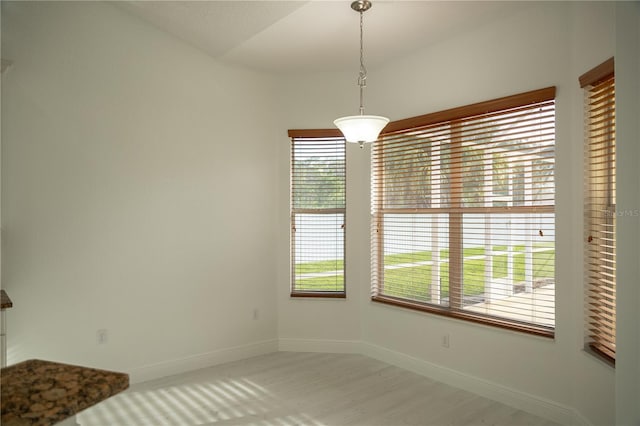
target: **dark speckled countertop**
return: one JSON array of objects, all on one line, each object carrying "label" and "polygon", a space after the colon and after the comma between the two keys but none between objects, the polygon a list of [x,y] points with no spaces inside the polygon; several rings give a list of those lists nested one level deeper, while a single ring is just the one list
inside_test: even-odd
[{"label": "dark speckled countertop", "polygon": [[29,360],[1,369],[1,425],[6,426],[49,426],[63,420],[128,388],[130,379],[127,374],[40,360]]},{"label": "dark speckled countertop", "polygon": [[4,289],[0,290],[0,309],[4,310],[10,308],[14,305],[13,304],[11,300],[8,296]]}]

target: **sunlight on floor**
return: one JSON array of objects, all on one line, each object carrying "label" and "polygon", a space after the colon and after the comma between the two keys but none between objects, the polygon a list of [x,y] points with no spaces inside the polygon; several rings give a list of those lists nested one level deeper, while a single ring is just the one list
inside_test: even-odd
[{"label": "sunlight on floor", "polygon": [[276,352],[134,385],[130,389],[78,414],[77,421],[82,426],[223,426],[231,425],[292,426],[348,426],[440,426],[444,425],[457,426],[486,425],[505,426],[521,425],[540,426],[558,426],[553,422],[475,394],[459,389],[362,355],[301,352]]},{"label": "sunlight on floor", "polygon": [[296,409],[286,409],[281,400],[269,394],[265,389],[249,380],[230,380],[220,379],[191,384],[162,387],[155,389],[146,389],[144,384],[134,386],[129,390],[110,399],[77,415],[77,420],[81,426],[114,426],[171,425],[176,426],[233,424],[240,425],[320,425],[321,423],[306,415],[297,413]]}]

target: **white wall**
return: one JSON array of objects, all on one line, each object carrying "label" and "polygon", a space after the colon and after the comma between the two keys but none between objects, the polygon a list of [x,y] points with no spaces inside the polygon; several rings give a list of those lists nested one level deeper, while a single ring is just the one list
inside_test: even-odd
[{"label": "white wall", "polygon": [[[598,3],[576,2],[571,4],[572,20],[571,62],[572,86],[572,127],[573,131],[572,158],[572,167],[576,170],[570,191],[567,195],[578,208],[583,205],[584,181],[581,171],[583,167],[583,142],[584,138],[583,125],[583,93],[579,86],[578,77],[615,54],[615,5],[611,3]],[[613,368],[583,351],[573,351],[571,359],[574,377],[572,381],[573,405],[581,414],[595,424],[601,425],[612,424],[615,411],[614,391],[615,387],[615,373]],[[580,238],[583,234],[583,217],[577,209],[568,226],[572,226],[574,233],[577,237],[572,255],[573,270],[577,272],[582,270],[583,260],[583,242]],[[576,349],[580,347],[584,339],[583,324],[584,313],[582,309],[584,296],[577,279],[573,296]],[[579,277],[587,277],[581,271]]]},{"label": "white wall", "polygon": [[[289,239],[289,156],[290,142],[285,129],[302,128],[329,128],[341,109],[344,115],[351,111],[344,105],[349,105],[353,111],[357,110],[357,88],[351,74],[325,73],[309,77],[294,75],[285,76],[278,91],[283,101],[280,105],[282,130],[278,147],[280,164],[279,169],[279,208],[277,232],[278,263],[277,267],[278,299],[278,327],[282,350],[312,350],[349,351],[353,348],[351,343],[359,340],[361,335],[360,318],[360,306],[365,299],[361,293],[362,285],[368,278],[368,269],[365,264],[368,260],[368,176],[363,170],[368,164],[367,150],[363,152],[354,144],[347,145],[346,209],[346,265],[347,299],[290,298]],[[322,344],[314,345],[319,339]]]},{"label": "white wall", "polygon": [[[2,55],[15,61],[2,83],[2,172],[3,284],[15,304],[8,314],[10,363],[27,358],[43,358],[131,372],[133,381],[275,349],[277,301],[274,295],[274,197],[276,192],[274,139],[276,132],[271,105],[275,96],[270,78],[255,73],[226,67],[198,51],[104,2],[2,2]],[[108,329],[108,344],[96,345],[97,329]]]},{"label": "white wall", "polygon": [[[545,339],[410,311],[369,301],[368,205],[369,201],[369,149],[350,148],[347,153],[348,177],[347,244],[356,252],[347,250],[348,301],[293,300],[288,298],[288,275],[287,240],[280,238],[278,272],[279,334],[287,348],[314,348],[358,350],[462,386],[491,393],[495,397],[562,421],[582,421],[597,424],[612,424],[614,420],[614,370],[583,353],[582,206],[582,96],[577,79],[579,75],[614,54],[614,3],[534,3],[523,12],[431,46],[384,67],[370,67],[366,103],[368,113],[389,115],[392,120],[409,117],[553,85],[557,86],[557,287],[556,340]],[[357,94],[352,74],[317,74],[300,78],[288,75],[281,90],[286,101],[282,108],[284,128],[330,128],[334,118],[355,109]],[[287,142],[284,134],[280,154],[280,188],[287,188]],[[287,194],[280,194],[280,231],[286,232]],[[314,99],[308,109],[297,108],[296,100]],[[450,349],[440,347],[441,335],[450,334]]]},{"label": "white wall", "polygon": [[622,214],[617,223],[617,319],[616,374],[616,422],[620,425],[640,425],[640,315],[638,307],[640,306],[640,174],[637,169],[640,162],[640,150],[638,146],[640,139],[640,2],[620,3],[616,6],[616,118],[617,170],[617,211]]}]

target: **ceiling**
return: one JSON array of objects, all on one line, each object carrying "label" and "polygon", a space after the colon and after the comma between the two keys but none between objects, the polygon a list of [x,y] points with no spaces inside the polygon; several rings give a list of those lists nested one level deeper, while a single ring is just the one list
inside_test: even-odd
[{"label": "ceiling", "polygon": [[[347,70],[352,69],[357,73],[359,42],[359,15],[350,8],[350,1],[321,0],[309,1],[125,1],[116,3],[119,7],[206,52],[218,60],[259,70],[280,73]],[[375,66],[478,26],[489,25],[494,21],[529,7],[530,2],[456,1],[405,1],[373,0],[373,6],[364,16],[365,63],[368,67]]]}]

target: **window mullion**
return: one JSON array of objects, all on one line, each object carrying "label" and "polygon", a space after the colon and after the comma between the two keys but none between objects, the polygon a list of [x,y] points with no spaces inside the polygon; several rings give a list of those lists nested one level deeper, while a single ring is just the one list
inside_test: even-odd
[{"label": "window mullion", "polygon": [[[463,306],[463,225],[463,215],[458,211],[449,214],[449,286],[450,308],[456,310],[461,310]],[[451,157],[450,171],[451,175],[450,206],[454,210],[462,207],[463,182],[462,151],[462,133],[460,121],[451,123],[451,143],[450,147]]]}]

